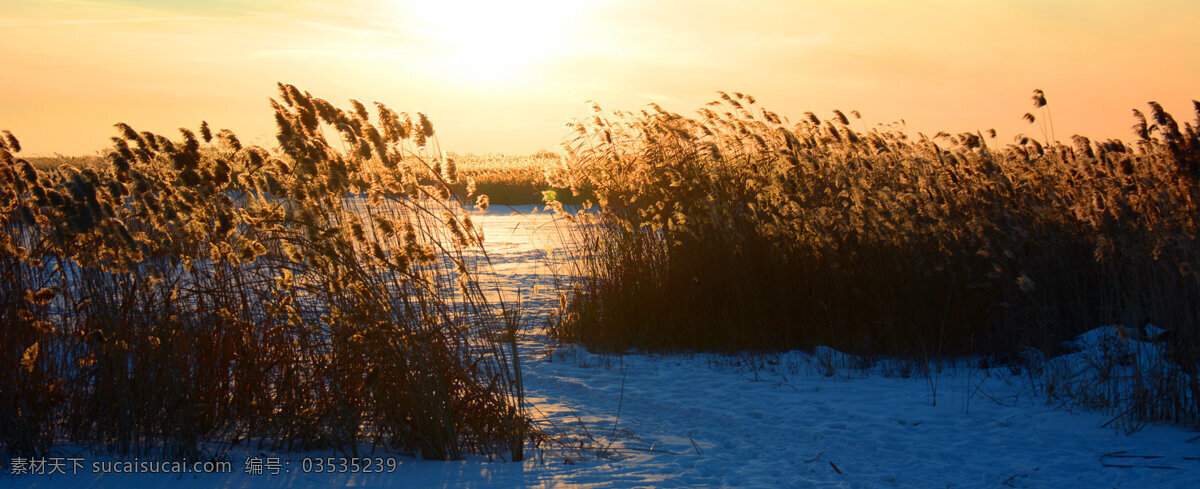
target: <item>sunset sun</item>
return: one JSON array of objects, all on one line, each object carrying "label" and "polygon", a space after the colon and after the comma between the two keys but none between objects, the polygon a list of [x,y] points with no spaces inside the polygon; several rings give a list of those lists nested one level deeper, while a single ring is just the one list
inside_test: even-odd
[{"label": "sunset sun", "polygon": [[570,32],[569,25],[580,18],[585,2],[566,2],[551,0],[517,0],[502,2],[471,0],[447,0],[443,1],[402,2],[398,12],[414,29],[424,43],[439,56],[438,65],[460,80],[501,82],[513,77],[522,71],[550,61],[557,54],[561,52]]}]

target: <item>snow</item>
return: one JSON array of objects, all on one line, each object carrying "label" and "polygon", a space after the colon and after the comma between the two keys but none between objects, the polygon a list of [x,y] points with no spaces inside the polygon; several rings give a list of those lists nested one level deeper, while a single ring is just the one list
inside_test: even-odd
[{"label": "snow", "polygon": [[[494,208],[473,218],[484,228],[497,275],[511,278],[501,290],[510,299],[520,290],[525,317],[532,326],[520,337],[527,398],[549,440],[522,463],[490,462],[476,457],[450,463],[399,458],[396,472],[384,474],[304,474],[299,469],[302,456],[325,457],[339,454],[265,454],[238,452],[230,455],[232,474],[21,476],[0,475],[0,486],[47,488],[166,487],[594,487],[617,488],[648,487],[1053,487],[1057,488],[1136,487],[1195,488],[1200,478],[1200,436],[1178,426],[1148,425],[1130,435],[1110,425],[1114,414],[1048,405],[1037,369],[981,368],[969,361],[921,365],[895,361],[864,362],[831,349],[766,355],[723,356],[704,354],[595,354],[575,345],[554,349],[538,328],[555,293],[547,277],[557,259],[558,237],[549,215],[530,208]],[[1075,353],[1046,361],[1044,371],[1074,372],[1080,381],[1095,382],[1089,366],[1097,364],[1097,345],[1119,345],[1143,359],[1159,354],[1152,343],[1123,339],[1114,328],[1101,328],[1077,339]],[[247,455],[282,457],[291,471],[277,475],[247,475],[242,468]],[[104,458],[66,453],[96,461]]]}]

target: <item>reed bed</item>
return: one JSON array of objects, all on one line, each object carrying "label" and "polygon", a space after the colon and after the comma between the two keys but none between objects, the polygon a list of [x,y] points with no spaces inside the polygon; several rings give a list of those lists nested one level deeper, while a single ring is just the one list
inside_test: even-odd
[{"label": "reed bed", "polygon": [[486,263],[481,238],[450,189],[458,177],[437,148],[432,124],[422,113],[411,117],[376,102],[374,114],[356,100],[348,111],[283,83],[273,104],[279,151],[243,145],[232,132],[203,125],[174,139],[120,125],[103,167],[63,164],[44,172],[19,157],[20,142],[8,133],[0,147],[0,325],[0,449],[14,455],[45,454],[55,443],[80,443],[102,452],[218,457],[234,446],[251,444],[276,450],[328,449],[355,455],[361,446],[380,446],[431,459],[456,459],[469,452],[513,460],[523,459],[526,427],[515,342],[518,317],[503,301],[489,300],[475,267]]},{"label": "reed bed", "polygon": [[97,169],[107,166],[107,160],[99,154],[89,155],[77,155],[71,156],[59,154],[55,154],[50,156],[27,156],[22,158],[31,164],[34,168],[45,172],[49,172],[64,164],[68,164],[80,169],[90,168]]},{"label": "reed bed", "polygon": [[[546,150],[527,155],[509,155],[493,153],[484,154],[447,152],[444,159],[448,166],[453,166],[458,179],[453,182],[446,182],[454,195],[463,203],[477,204],[480,196],[487,196],[487,202],[502,205],[527,205],[544,203],[546,191],[554,192],[557,199],[572,204],[581,204],[589,198],[586,194],[572,195],[568,187],[555,187],[548,185],[547,181],[558,181],[557,176],[565,170],[561,155]],[[68,164],[80,169],[89,168],[101,168],[107,165],[106,159],[98,155],[69,156],[56,154],[51,156],[31,156],[23,157],[36,169],[49,172],[62,165]],[[422,164],[414,161],[411,165],[401,162],[405,169],[428,175],[422,182],[430,185],[440,183],[422,169]]]},{"label": "reed bed", "polygon": [[547,185],[552,181],[558,181],[557,176],[564,172],[565,167],[561,155],[546,151],[542,151],[529,155],[515,156],[496,154],[450,154],[457,166],[460,181],[451,187],[460,195],[468,194],[473,190],[479,194],[488,195],[488,203],[500,205],[526,205],[543,203],[547,192],[551,192],[556,198],[570,204],[579,204],[587,200],[587,195],[581,191],[579,195],[573,195],[568,187]]},{"label": "reed bed", "polygon": [[[593,187],[600,213],[580,213],[575,233],[587,251],[578,257],[580,281],[563,298],[552,332],[565,341],[581,341],[601,349],[711,350],[716,351],[805,349],[823,345],[862,355],[881,355],[922,360],[972,354],[1011,364],[1031,347],[1052,355],[1064,352],[1063,341],[1100,325],[1115,324],[1136,338],[1149,323],[1169,331],[1154,338],[1167,352],[1165,373],[1142,382],[1155,385],[1126,414],[1142,419],[1200,423],[1200,276],[1198,272],[1200,217],[1200,101],[1195,122],[1181,124],[1154,102],[1147,113],[1134,110],[1136,139],[1131,143],[1074,136],[1069,144],[1053,140],[1044,94],[1038,91],[1027,119],[1038,134],[1000,143],[993,131],[911,136],[893,127],[866,128],[857,112],[834,111],[828,120],[809,112],[796,122],[758,106],[751,95],[725,94],[690,118],[652,105],[641,112],[607,112],[597,106],[591,119],[573,122],[574,136],[566,145],[569,168],[562,183]],[[1105,397],[1115,407],[1132,401]]]}]

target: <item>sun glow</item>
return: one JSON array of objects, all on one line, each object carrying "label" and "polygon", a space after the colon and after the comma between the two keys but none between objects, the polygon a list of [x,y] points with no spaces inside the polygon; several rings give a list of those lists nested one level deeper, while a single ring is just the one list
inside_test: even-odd
[{"label": "sun glow", "polygon": [[585,2],[553,0],[509,0],[505,1],[479,0],[433,0],[403,3],[402,13],[438,57],[437,64],[450,75],[461,80],[475,82],[501,82],[515,78],[525,71],[550,62],[570,44],[571,24],[580,19]]}]

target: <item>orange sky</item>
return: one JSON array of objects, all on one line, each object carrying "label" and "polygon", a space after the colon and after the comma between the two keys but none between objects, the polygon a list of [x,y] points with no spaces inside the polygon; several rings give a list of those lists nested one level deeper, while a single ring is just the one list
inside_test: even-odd
[{"label": "orange sky", "polygon": [[29,154],[86,154],[105,147],[115,121],[174,136],[177,126],[196,127],[201,120],[236,131],[244,141],[270,145],[274,132],[267,98],[275,95],[275,81],[286,81],[345,107],[347,98],[384,101],[399,111],[424,111],[434,120],[442,147],[450,151],[523,153],[556,148],[565,134],[564,120],[589,114],[583,101],[594,100],[608,108],[638,109],[650,101],[689,114],[724,90],[751,93],[765,106],[794,119],[808,109],[827,117],[832,109],[860,110],[869,124],[906,120],[909,131],[998,129],[1006,141],[1019,131],[1039,132],[1022,121],[1033,88],[1045,89],[1059,138],[1077,132],[1096,138],[1129,137],[1130,109],[1158,100],[1180,120],[1193,120],[1190,101],[1200,97],[1200,3],[1194,0],[1092,1],[1043,0],[904,1],[882,0],[515,0],[479,2],[463,0],[219,1],[139,0],[0,0],[0,128],[14,131]]}]

